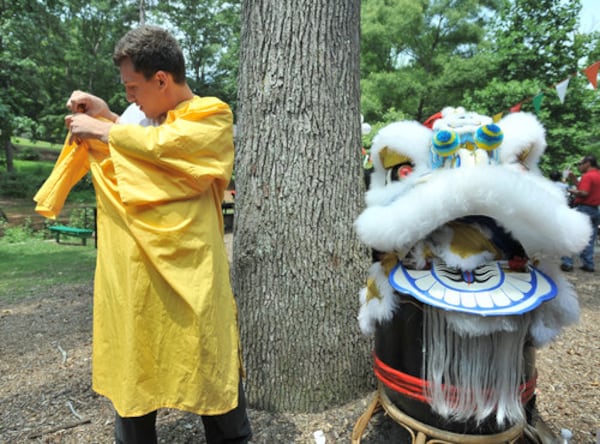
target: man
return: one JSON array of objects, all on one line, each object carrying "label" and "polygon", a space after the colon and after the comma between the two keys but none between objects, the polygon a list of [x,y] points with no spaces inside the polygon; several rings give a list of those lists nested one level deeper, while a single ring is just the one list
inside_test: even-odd
[{"label": "man", "polygon": [[251,435],[242,387],[237,310],[229,279],[229,266],[223,239],[221,201],[232,171],[233,157],[232,116],[229,107],[218,99],[195,97],[185,80],[184,58],[175,38],[160,28],[146,26],[128,32],[116,46],[112,59],[119,68],[128,101],[135,104],[154,125],[123,124],[100,98],[78,91],[72,94],[66,105],[75,113],[65,119],[71,134],[51,176],[36,195],[37,211],[49,217],[55,217],[71,187],[89,168],[92,173],[98,204],[98,254],[95,278],[93,336],[93,389],[111,400],[116,410],[115,437],[117,443],[157,443],[155,421],[158,408],[173,408],[201,414],[208,443],[247,443]]},{"label": "man", "polygon": [[[587,272],[594,272],[594,248],[600,223],[600,172],[598,168],[596,156],[588,155],[583,158],[578,165],[578,169],[583,174],[575,187],[568,190],[574,197],[573,203],[578,210],[586,214],[590,217],[591,223],[593,228],[591,237],[586,247],[580,254],[580,258],[583,264],[580,269]],[[562,262],[561,269],[565,271],[571,271],[573,268],[573,257],[563,257]]]}]

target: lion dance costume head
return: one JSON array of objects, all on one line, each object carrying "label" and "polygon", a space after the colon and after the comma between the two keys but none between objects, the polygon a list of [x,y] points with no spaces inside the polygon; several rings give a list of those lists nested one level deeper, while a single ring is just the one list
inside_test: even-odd
[{"label": "lion dance costume head", "polygon": [[527,420],[527,406],[533,402],[536,377],[534,350],[552,341],[563,327],[576,322],[580,314],[575,291],[557,267],[560,256],[580,252],[589,238],[591,227],[586,216],[570,208],[562,192],[539,172],[538,163],[546,147],[544,128],[532,113],[511,113],[496,123],[491,118],[459,108],[444,108],[430,128],[414,121],[400,121],[382,128],[373,140],[371,154],[374,167],[366,197],[366,208],[354,223],[360,240],[375,252],[366,287],[360,293],[359,325],[364,333],[375,336],[374,369],[381,386],[394,403],[420,421],[457,433],[492,433]]}]

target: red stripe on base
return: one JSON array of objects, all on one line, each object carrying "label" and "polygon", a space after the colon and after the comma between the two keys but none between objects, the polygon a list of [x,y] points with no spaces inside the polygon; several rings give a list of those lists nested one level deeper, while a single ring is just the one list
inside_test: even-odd
[{"label": "red stripe on base", "polygon": [[[430,382],[402,372],[389,366],[379,359],[374,352],[374,363],[373,367],[376,377],[388,388],[396,392],[421,402],[430,404],[431,400],[426,394],[426,389],[430,387]],[[533,398],[537,382],[537,372],[532,378],[519,386],[521,393],[521,400],[524,405]],[[444,387],[450,395],[455,397],[459,390],[459,388],[451,386]]]}]

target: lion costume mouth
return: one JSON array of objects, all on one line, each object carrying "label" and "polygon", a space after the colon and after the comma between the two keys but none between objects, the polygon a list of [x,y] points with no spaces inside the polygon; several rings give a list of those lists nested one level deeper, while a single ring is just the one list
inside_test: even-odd
[{"label": "lion costume mouth", "polygon": [[492,220],[486,217],[466,217],[445,225],[417,243],[405,257],[390,271],[389,282],[396,291],[409,295],[426,304],[443,309],[487,316],[510,315],[526,312],[538,306],[543,302],[556,296],[558,290],[553,280],[534,266],[527,258],[522,246]]}]

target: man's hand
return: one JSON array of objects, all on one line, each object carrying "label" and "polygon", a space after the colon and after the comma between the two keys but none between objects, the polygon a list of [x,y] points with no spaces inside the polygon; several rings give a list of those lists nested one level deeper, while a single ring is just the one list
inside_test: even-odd
[{"label": "man's hand", "polygon": [[110,129],[114,123],[90,117],[88,114],[77,113],[77,114],[68,115],[65,119],[66,125],[69,129],[71,133],[71,138],[70,142],[76,141],[79,139],[97,139],[107,143]]},{"label": "man's hand", "polygon": [[102,117],[111,121],[115,122],[119,116],[112,112],[111,112],[108,106],[104,100],[96,96],[82,91],[76,90],[71,95],[66,104],[67,107],[74,113],[84,113],[92,117]]},{"label": "man's hand", "polygon": [[589,192],[584,190],[579,189],[575,187],[573,187],[567,190],[571,194],[576,197],[587,197],[589,194]]}]

